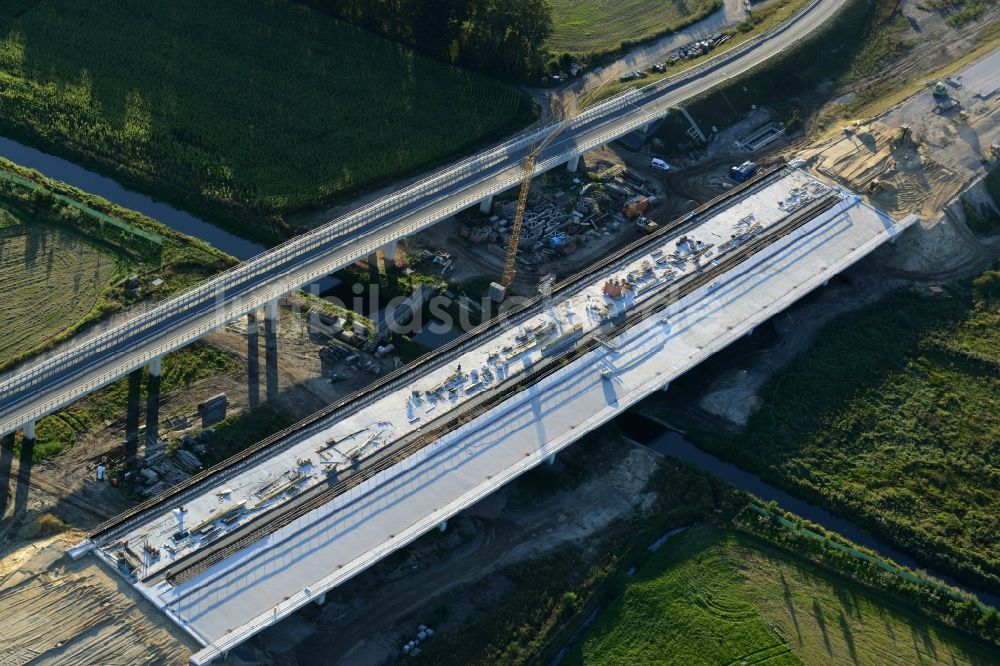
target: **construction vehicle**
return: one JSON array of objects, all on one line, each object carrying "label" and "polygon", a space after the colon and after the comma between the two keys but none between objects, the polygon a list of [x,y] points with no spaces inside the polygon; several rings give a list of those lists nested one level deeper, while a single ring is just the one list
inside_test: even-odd
[{"label": "construction vehicle", "polygon": [[757,164],[751,161],[746,161],[738,166],[731,167],[729,174],[732,179],[738,183],[741,183],[745,181],[755,174],[757,170]]},{"label": "construction vehicle", "polygon": [[[521,232],[522,224],[532,181],[535,162],[544,149],[553,142],[568,125],[575,115],[568,113],[564,107],[563,112],[564,118],[542,142],[536,146],[527,154],[522,162],[522,175],[516,211],[513,221],[504,270],[499,283],[491,283],[489,292],[490,298],[496,302],[501,302],[506,296],[506,292],[516,275],[516,261]],[[610,77],[600,84],[580,105],[585,106],[587,101],[597,94],[610,79]]]},{"label": "construction vehicle", "polygon": [[562,131],[571,119],[567,118],[560,123],[542,142],[531,150],[522,162],[522,176],[516,211],[511,229],[505,266],[500,282],[491,284],[490,295],[494,301],[499,302],[505,298],[507,289],[513,281],[516,273],[516,261],[523,220],[531,185],[535,163],[541,153]]},{"label": "construction vehicle", "polygon": [[893,137],[891,142],[893,146],[899,146],[909,140],[912,140],[912,130],[908,124],[902,124],[894,137]]},{"label": "construction vehicle", "polygon": [[653,234],[659,227],[658,223],[643,216],[640,216],[636,221],[637,226],[647,234]]}]

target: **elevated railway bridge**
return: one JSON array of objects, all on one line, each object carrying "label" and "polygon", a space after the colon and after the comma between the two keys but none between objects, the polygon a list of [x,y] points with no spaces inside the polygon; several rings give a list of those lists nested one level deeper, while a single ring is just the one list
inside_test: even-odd
[{"label": "elevated railway bridge", "polygon": [[891,220],[849,193],[799,170],[781,166],[765,172],[554,287],[550,298],[537,297],[505,316],[488,322],[421,359],[97,528],[72,554],[95,553],[204,647],[190,658],[194,664],[208,663],[259,631],[275,623],[429,530],[444,528],[451,517],[530,468],[553,458],[559,451],[738,338],[902,232],[916,219]]},{"label": "elevated railway bridge", "polygon": [[[63,348],[0,376],[0,438],[21,429],[26,440],[35,439],[35,421],[128,374],[130,395],[126,426],[132,452],[140,418],[138,400],[144,368],[148,368],[149,386],[146,418],[147,436],[157,436],[160,361],[161,357],[242,316],[251,315],[250,342],[256,343],[257,322],[262,310],[265,335],[274,338],[278,298],[381,249],[392,257],[396,242],[472,205],[488,208],[494,195],[518,184],[523,157],[553,129],[543,126],[462,161],[272,249],[177,296],[129,314]],[[631,89],[590,108],[573,118],[554,142],[547,146],[535,163],[536,174],[563,164],[574,170],[581,155],[660,118],[689,99],[770,59],[833,16],[844,0],[814,0],[785,23],[680,75],[642,88]]]}]

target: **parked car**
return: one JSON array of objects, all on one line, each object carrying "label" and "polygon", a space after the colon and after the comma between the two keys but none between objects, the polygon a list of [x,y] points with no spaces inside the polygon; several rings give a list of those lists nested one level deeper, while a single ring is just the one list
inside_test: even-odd
[{"label": "parked car", "polygon": [[651,161],[650,166],[655,169],[665,172],[669,171],[671,168],[669,164],[665,161],[663,159],[654,157]]}]

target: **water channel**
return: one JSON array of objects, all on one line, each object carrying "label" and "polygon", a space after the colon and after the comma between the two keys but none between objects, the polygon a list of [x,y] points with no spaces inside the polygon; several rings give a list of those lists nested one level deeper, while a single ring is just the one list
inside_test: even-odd
[{"label": "water channel", "polygon": [[753,474],[700,449],[679,433],[631,410],[626,416],[617,418],[615,422],[626,436],[662,455],[675,457],[725,480],[737,488],[750,493],[765,502],[775,501],[784,510],[791,512],[874,551],[908,568],[926,571],[929,575],[976,596],[984,603],[1000,608],[1000,596],[972,588],[950,577],[934,571],[919,563],[910,556],[887,545],[870,533],[848,520],[838,517],[823,509],[800,499],[769,484]]},{"label": "water channel", "polygon": [[142,194],[127,189],[112,179],[95,173],[64,159],[21,144],[8,138],[0,137],[0,155],[19,165],[36,170],[50,178],[61,181],[85,191],[102,197],[119,206],[139,212],[179,232],[199,239],[241,260],[246,260],[266,250],[265,246],[242,238],[198,218],[186,212]]}]

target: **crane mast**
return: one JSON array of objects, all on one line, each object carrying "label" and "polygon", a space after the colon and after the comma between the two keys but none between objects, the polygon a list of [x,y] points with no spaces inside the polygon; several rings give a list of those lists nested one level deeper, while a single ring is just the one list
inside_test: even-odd
[{"label": "crane mast", "polygon": [[567,118],[560,123],[538,146],[533,148],[524,159],[522,163],[523,170],[517,206],[508,247],[505,266],[500,282],[501,286],[505,289],[509,287],[516,275],[516,261],[522,224],[533,176],[534,166],[539,155],[562,131],[571,119]]},{"label": "crane mast", "polygon": [[[516,275],[516,262],[521,230],[524,215],[530,190],[535,164],[542,151],[567,127],[576,115],[575,111],[570,113],[564,104],[562,111],[563,119],[541,143],[527,154],[522,163],[523,170],[517,206],[509,241],[505,265],[499,284],[502,288],[500,297],[495,299],[500,301]],[[610,79],[609,76],[583,100],[583,106],[598,93]]]}]

